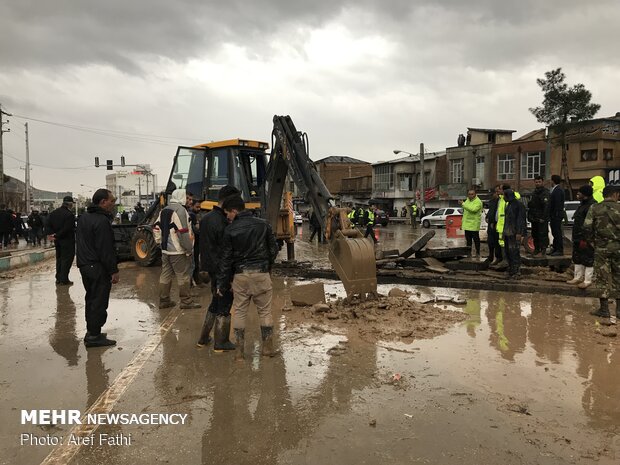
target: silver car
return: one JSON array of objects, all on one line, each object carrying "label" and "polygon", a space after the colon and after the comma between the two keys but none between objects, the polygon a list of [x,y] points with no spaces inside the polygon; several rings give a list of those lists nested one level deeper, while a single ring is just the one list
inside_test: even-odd
[{"label": "silver car", "polygon": [[458,215],[462,216],[463,212],[462,208],[448,207],[450,208],[442,208],[437,210],[431,214],[423,217],[421,220],[422,226],[425,228],[429,228],[433,226],[441,227],[445,226],[445,223],[447,216]]}]

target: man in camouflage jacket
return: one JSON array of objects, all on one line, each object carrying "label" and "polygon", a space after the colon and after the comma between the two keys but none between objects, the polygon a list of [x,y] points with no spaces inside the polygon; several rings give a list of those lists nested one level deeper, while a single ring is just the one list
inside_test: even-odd
[{"label": "man in camouflage jacket", "polygon": [[595,252],[594,259],[595,281],[602,289],[603,295],[600,299],[600,308],[596,311],[590,312],[594,315],[604,318],[603,323],[608,323],[610,315],[608,299],[616,298],[616,317],[620,319],[620,202],[620,186],[607,186],[603,191],[604,201],[591,206],[584,222],[584,232],[589,238],[589,242],[594,244]]}]

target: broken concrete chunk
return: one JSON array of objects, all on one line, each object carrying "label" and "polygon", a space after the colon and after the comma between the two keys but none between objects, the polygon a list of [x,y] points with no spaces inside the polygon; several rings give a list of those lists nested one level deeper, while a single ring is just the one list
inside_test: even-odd
[{"label": "broken concrete chunk", "polygon": [[292,304],[298,306],[311,306],[318,303],[325,303],[325,292],[323,283],[310,283],[312,284],[296,285],[290,289],[290,296]]},{"label": "broken concrete chunk", "polygon": [[395,288],[397,287],[390,289],[390,290],[388,294],[389,297],[404,297],[408,295],[409,294],[405,291],[399,288]]},{"label": "broken concrete chunk", "polygon": [[324,303],[317,303],[312,306],[312,311],[315,313],[325,313],[330,311],[331,309],[329,305]]}]

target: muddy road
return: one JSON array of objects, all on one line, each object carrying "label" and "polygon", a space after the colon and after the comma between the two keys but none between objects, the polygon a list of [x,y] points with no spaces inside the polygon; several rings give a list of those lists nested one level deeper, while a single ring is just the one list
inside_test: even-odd
[{"label": "muddy road", "polygon": [[[117,347],[86,350],[81,341],[85,331],[83,292],[76,269],[70,272],[76,286],[55,288],[51,261],[37,268],[0,279],[0,464],[70,463],[75,464],[378,464],[382,463],[481,464],[616,464],[620,462],[620,359],[618,338],[605,336],[587,311],[595,304],[594,299],[547,295],[397,286],[406,293],[350,308],[337,302],[343,291],[338,282],[324,281],[329,311],[291,305],[289,289],[300,283],[295,277],[274,277],[274,307],[280,356],[261,358],[257,317],[253,313],[248,329],[245,363],[235,363],[231,355],[195,348],[204,310],[156,309],[159,268],[142,269],[131,263],[122,264],[121,283],[113,288],[106,332],[118,341]],[[21,410],[68,409],[105,414],[156,414],[184,416],[183,424],[30,425],[21,423]],[[59,445],[34,445],[31,438],[61,438]],[[304,253],[319,260],[321,246],[306,244]],[[93,444],[68,444],[71,436],[94,437]],[[199,290],[201,303],[209,302],[209,289]],[[381,284],[379,291],[386,296],[394,286]],[[103,438],[116,438],[119,445],[99,442]]]}]

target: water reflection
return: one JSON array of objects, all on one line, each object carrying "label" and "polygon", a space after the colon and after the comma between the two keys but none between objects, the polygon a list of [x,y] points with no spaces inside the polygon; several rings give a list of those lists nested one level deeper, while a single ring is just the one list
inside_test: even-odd
[{"label": "water reflection", "polygon": [[110,349],[104,348],[92,348],[87,350],[87,358],[85,366],[87,382],[87,392],[88,396],[87,405],[89,407],[96,401],[103,391],[105,391],[109,386],[109,371],[105,366],[102,359],[103,354]]},{"label": "water reflection", "polygon": [[56,305],[55,322],[54,327],[49,337],[49,342],[54,351],[61,356],[66,359],[69,366],[73,366],[77,365],[79,358],[78,351],[80,344],[76,331],[76,307],[70,295],[68,286],[56,286]]},{"label": "water reflection", "polygon": [[527,319],[521,315],[521,310],[519,304],[519,300],[511,297],[507,298],[503,295],[493,294],[488,294],[488,305],[486,313],[489,325],[490,331],[489,339],[490,345],[498,350],[502,358],[512,361],[515,359],[515,354],[521,353],[525,350],[527,335]]}]

